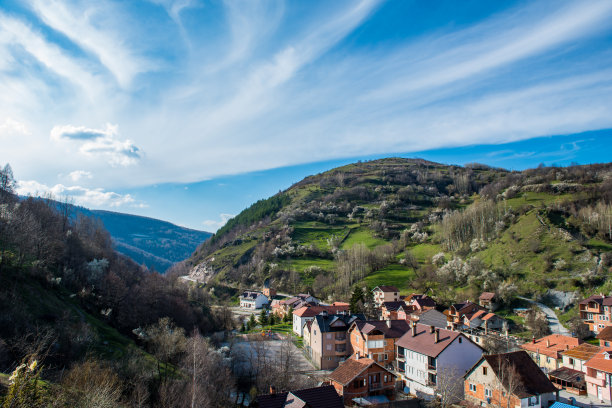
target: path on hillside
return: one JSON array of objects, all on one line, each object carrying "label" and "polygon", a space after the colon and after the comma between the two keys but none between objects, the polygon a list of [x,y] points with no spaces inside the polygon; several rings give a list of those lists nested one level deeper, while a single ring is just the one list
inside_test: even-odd
[{"label": "path on hillside", "polygon": [[563,326],[559,321],[555,313],[552,309],[545,305],[539,302],[536,302],[530,299],[519,296],[517,296],[518,298],[528,302],[537,306],[546,316],[547,320],[551,333],[558,334],[567,335],[571,335],[570,331]]}]

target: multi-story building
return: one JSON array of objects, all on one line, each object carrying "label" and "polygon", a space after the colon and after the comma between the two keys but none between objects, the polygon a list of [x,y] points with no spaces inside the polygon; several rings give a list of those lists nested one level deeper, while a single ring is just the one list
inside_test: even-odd
[{"label": "multi-story building", "polygon": [[[352,354],[352,350],[347,331],[355,321],[364,321],[365,317],[361,314],[354,315],[344,314],[334,315],[320,314],[315,316],[310,326],[308,333],[304,335],[304,342],[310,354],[311,359],[317,369],[330,370],[338,366],[338,364]],[[308,321],[305,325],[307,331],[308,329]]]},{"label": "multi-story building", "polygon": [[517,351],[509,353],[492,355],[484,355],[465,375],[464,387],[465,401],[483,407],[546,408],[557,398],[557,389],[537,366],[525,351]]},{"label": "multi-story building", "polygon": [[560,353],[562,358],[561,367],[548,373],[548,377],[555,386],[560,389],[564,389],[568,392],[578,395],[583,395],[587,393],[585,377],[587,369],[585,364],[598,353],[602,348],[588,343],[584,343],[578,346]]},{"label": "multi-story building", "polygon": [[371,359],[362,357],[356,355],[342,363],[333,371],[329,377],[329,382],[343,398],[345,405],[353,405],[354,399],[360,398],[369,405],[372,401],[368,401],[369,397],[378,397],[374,403],[384,402],[380,400],[380,396],[385,400],[394,400],[395,375]]},{"label": "multi-story building", "polygon": [[596,398],[601,401],[607,402],[608,404],[612,404],[612,350],[605,350],[598,353],[585,364],[587,371],[585,378],[587,385],[587,391],[588,395]]},{"label": "multi-story building", "polygon": [[606,348],[612,347],[612,326],[608,326],[600,331],[596,337],[599,341],[600,345],[600,347],[608,347]]},{"label": "multi-story building", "polygon": [[612,326],[612,296],[605,296],[602,294],[598,295],[594,295],[580,302],[579,305],[580,316],[583,321],[589,328],[589,330],[596,334],[605,328],[605,327]]},{"label": "multi-story building", "polygon": [[409,322],[402,320],[388,320],[384,321],[376,320],[370,321],[357,321],[353,323],[348,332],[349,336],[349,340],[354,354],[369,358],[390,369],[395,358],[395,341],[402,336],[405,332],[409,330]]},{"label": "multi-story building", "polygon": [[408,392],[423,398],[430,399],[435,395],[439,381],[438,376],[443,376],[445,381],[461,381],[464,373],[479,360],[483,353],[483,349],[474,343],[462,333],[454,331],[413,323],[409,331],[402,336],[396,343],[396,362],[395,367]]},{"label": "multi-story building", "polygon": [[390,320],[398,320],[398,311],[406,304],[402,301],[393,301],[391,302],[383,302],[381,309],[382,319],[385,320],[389,319]]},{"label": "multi-story building", "polygon": [[316,315],[323,313],[328,314],[348,313],[350,307],[346,304],[340,304],[338,305],[320,305],[316,306],[312,305],[307,305],[293,311],[292,322],[293,320],[293,332],[301,337],[303,336],[303,330],[304,324],[308,321],[312,321]]},{"label": "multi-story building", "polygon": [[260,309],[269,303],[269,299],[263,293],[255,291],[245,291],[240,295],[239,299],[240,303],[240,307],[246,309]]},{"label": "multi-story building", "polygon": [[309,294],[299,294],[289,298],[281,300],[274,300],[271,304],[272,313],[280,317],[284,317],[290,310],[296,310],[302,307],[307,305],[316,306],[320,304],[320,301],[313,296]]},{"label": "multi-story building", "polygon": [[373,294],[374,302],[375,307],[380,308],[384,302],[395,302],[400,300],[399,294],[399,290],[393,286],[382,285],[376,287],[372,290]]},{"label": "multi-story building", "polygon": [[557,334],[553,334],[536,340],[534,337],[531,342],[523,344],[520,347],[527,352],[537,365],[546,373],[553,371],[561,367],[562,361],[561,352],[572,349],[583,343],[583,341],[573,337]]},{"label": "multi-story building", "polygon": [[413,293],[404,299],[405,304],[409,307],[411,311],[421,312],[427,310],[436,308],[436,302],[430,297],[426,295],[422,294],[415,294]]},{"label": "multi-story building", "polygon": [[454,304],[448,309],[443,312],[447,317],[447,328],[450,329],[455,330],[463,328],[464,324],[464,318],[466,314],[472,314],[483,308],[470,301],[465,300],[465,302]]},{"label": "multi-story building", "polygon": [[484,292],[480,295],[479,300],[479,305],[484,308],[491,312],[495,311],[498,307],[496,294],[492,292]]}]

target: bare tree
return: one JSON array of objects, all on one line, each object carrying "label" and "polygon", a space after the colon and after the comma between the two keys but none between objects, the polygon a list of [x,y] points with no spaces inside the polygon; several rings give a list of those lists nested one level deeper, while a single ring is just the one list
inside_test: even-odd
[{"label": "bare tree", "polygon": [[433,404],[441,408],[447,408],[457,403],[462,400],[463,396],[464,383],[462,379],[462,374],[458,368],[454,366],[438,368],[436,379],[436,394],[438,398]]},{"label": "bare tree", "polygon": [[514,407],[512,400],[514,396],[517,392],[521,391],[523,386],[520,375],[517,369],[505,354],[499,354],[495,364],[496,380],[491,401],[494,406],[501,408],[510,408]]}]

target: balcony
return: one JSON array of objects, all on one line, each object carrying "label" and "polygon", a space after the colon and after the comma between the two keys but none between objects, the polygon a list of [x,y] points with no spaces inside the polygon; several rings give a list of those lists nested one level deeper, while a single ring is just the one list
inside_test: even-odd
[{"label": "balcony", "polygon": [[428,364],[428,366],[427,367],[429,371],[436,371],[436,365],[434,364]]},{"label": "balcony", "polygon": [[347,337],[345,333],[344,333],[340,335],[336,335],[335,338],[336,341],[346,341]]},{"label": "balcony", "polygon": [[588,384],[589,383],[596,385],[600,387],[604,387],[606,386],[606,382],[604,378],[600,378],[592,377],[587,375],[585,376],[585,380]]},{"label": "balcony", "polygon": [[377,382],[375,383],[370,383],[368,387],[368,390],[371,391],[379,390],[383,388],[383,386],[382,382]]},{"label": "balcony", "polygon": [[346,346],[341,346],[343,347],[336,346],[335,348],[335,352],[338,353],[345,353],[347,349]]}]

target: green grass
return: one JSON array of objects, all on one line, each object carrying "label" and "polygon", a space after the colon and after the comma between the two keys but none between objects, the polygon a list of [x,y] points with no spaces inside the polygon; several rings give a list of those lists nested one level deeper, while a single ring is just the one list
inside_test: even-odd
[{"label": "green grass", "polygon": [[359,227],[351,230],[347,238],[342,242],[341,249],[345,250],[350,248],[355,245],[363,243],[370,249],[377,247],[377,246],[387,244],[387,241],[381,238],[374,237],[373,231],[365,227]]},{"label": "green grass", "polygon": [[284,322],[273,325],[266,325],[262,327],[258,325],[254,328],[253,328],[245,333],[251,334],[255,334],[260,333],[263,331],[267,331],[269,330],[275,333],[286,334],[291,334],[293,329],[292,323],[288,322]]},{"label": "green grass", "polygon": [[401,294],[409,294],[408,282],[414,277],[414,271],[411,269],[399,264],[391,264],[386,267],[374,273],[367,276],[363,281],[371,288],[381,285],[390,285],[395,286],[399,289]]},{"label": "green grass", "polygon": [[292,234],[292,239],[300,244],[307,245],[313,244],[319,248],[325,250],[331,249],[328,240],[334,236],[338,236],[341,241],[349,232],[349,229],[342,226],[336,227],[326,226],[328,227],[313,227],[309,226],[307,227],[294,227],[294,230]]},{"label": "green grass", "polygon": [[612,251],[612,244],[606,242],[602,240],[594,238],[592,238],[586,244],[587,248],[601,252],[605,252]]},{"label": "green grass", "polygon": [[430,260],[436,254],[440,252],[444,252],[441,246],[439,245],[427,243],[422,243],[424,244],[419,244],[415,246],[408,248],[415,257],[419,263],[423,264]]}]

